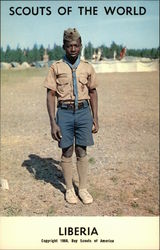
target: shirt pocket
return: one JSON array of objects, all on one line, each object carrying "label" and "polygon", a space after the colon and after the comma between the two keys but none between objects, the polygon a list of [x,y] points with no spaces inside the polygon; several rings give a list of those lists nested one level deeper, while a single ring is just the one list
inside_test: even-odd
[{"label": "shirt pocket", "polygon": [[84,91],[86,89],[88,81],[86,77],[84,76],[80,76],[79,79],[79,86],[81,91]]},{"label": "shirt pocket", "polygon": [[65,77],[66,78],[59,77],[61,78],[57,78],[56,80],[57,84],[57,89],[59,93],[66,93],[67,95],[66,91],[67,93],[69,90],[70,83],[70,79]]}]

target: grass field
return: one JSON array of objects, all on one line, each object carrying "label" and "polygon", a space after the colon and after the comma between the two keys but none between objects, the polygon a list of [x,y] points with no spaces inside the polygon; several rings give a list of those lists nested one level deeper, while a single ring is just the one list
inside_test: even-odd
[{"label": "grass field", "polygon": [[30,81],[31,78],[32,80],[32,77],[44,77],[44,74],[48,73],[46,68],[29,68],[27,69],[20,69],[2,70],[1,73],[1,82],[2,84],[22,82],[26,82]]}]

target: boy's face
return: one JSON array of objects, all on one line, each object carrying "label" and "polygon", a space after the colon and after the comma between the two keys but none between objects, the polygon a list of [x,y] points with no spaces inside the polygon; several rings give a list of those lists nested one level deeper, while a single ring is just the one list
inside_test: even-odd
[{"label": "boy's face", "polygon": [[64,51],[65,49],[66,55],[70,60],[74,60],[77,59],[78,56],[80,52],[82,44],[81,46],[81,42],[80,39],[75,40],[77,41],[72,41],[70,42],[66,41],[63,46]]}]

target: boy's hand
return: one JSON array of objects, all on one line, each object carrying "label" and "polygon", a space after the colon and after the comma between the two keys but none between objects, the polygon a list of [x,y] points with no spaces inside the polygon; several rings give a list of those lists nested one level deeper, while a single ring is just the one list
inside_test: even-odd
[{"label": "boy's hand", "polygon": [[92,133],[97,133],[99,129],[98,119],[94,119],[93,122]]},{"label": "boy's hand", "polygon": [[51,135],[54,140],[60,141],[62,137],[61,132],[59,127],[55,122],[54,125],[51,126]]}]

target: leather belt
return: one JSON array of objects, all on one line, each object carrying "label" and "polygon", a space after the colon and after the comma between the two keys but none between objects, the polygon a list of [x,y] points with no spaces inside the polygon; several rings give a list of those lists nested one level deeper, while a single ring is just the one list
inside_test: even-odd
[{"label": "leather belt", "polygon": [[[73,103],[66,103],[62,101],[59,101],[57,106],[59,109],[59,107],[63,109],[71,110],[75,110],[75,104]],[[84,101],[79,103],[78,104],[78,110],[84,108],[88,106],[89,104],[87,100]]]}]

